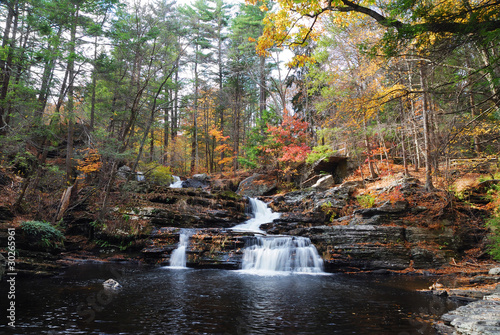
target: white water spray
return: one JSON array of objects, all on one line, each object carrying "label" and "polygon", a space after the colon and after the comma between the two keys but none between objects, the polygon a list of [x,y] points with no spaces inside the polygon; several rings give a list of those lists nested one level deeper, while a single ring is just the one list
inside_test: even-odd
[{"label": "white water spray", "polygon": [[170,258],[170,267],[173,268],[186,268],[187,257],[186,252],[189,242],[189,236],[191,235],[186,232],[181,231],[180,235],[179,236],[179,243],[177,248],[171,253]]},{"label": "white water spray", "polygon": [[183,182],[180,178],[180,177],[174,175],[172,176],[174,180],[169,186],[171,188],[182,188],[182,184]]},{"label": "white water spray", "polygon": [[276,274],[291,273],[319,274],[323,273],[323,261],[319,255],[315,247],[308,238],[291,236],[265,236],[250,238],[244,251],[242,266],[243,271],[248,273],[270,275]]},{"label": "white water spray", "polygon": [[249,198],[253,217],[242,224],[237,225],[231,229],[235,231],[248,232],[252,232],[262,234],[266,233],[260,229],[261,224],[269,223],[276,219],[280,218],[280,213],[274,212],[267,206],[267,204],[260,200],[252,198]]}]

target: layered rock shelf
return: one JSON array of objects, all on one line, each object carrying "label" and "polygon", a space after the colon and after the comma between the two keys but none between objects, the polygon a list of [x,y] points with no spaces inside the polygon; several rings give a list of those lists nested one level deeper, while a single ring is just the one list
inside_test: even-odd
[{"label": "layered rock shelf", "polygon": [[[347,182],[341,185],[324,190],[318,189],[309,189],[263,198],[273,210],[283,213],[280,218],[260,227],[270,235],[287,235],[309,237],[325,261],[325,268],[329,271],[369,271],[437,268],[460,256],[460,252],[474,247],[475,243],[484,236],[484,231],[477,231],[472,228],[457,226],[444,214],[426,225],[417,225],[407,218],[427,211],[426,207],[410,204],[407,200],[387,201],[373,207],[350,210],[351,214],[339,216],[352,206],[353,192],[363,184],[359,182]],[[148,201],[164,204],[162,208],[153,209],[149,217],[152,224],[157,227],[151,236],[150,243],[142,252],[149,262],[167,263],[170,253],[178,243],[180,228],[194,228],[188,252],[188,263],[192,266],[210,266],[238,268],[241,260],[241,249],[244,245],[245,235],[226,229],[250,217],[244,211],[247,199],[228,195],[210,194],[204,191],[183,189],[166,193],[154,192],[147,195]],[[417,180],[403,178],[388,187],[396,187],[407,196],[420,191]],[[263,192],[262,177],[254,174],[239,192],[244,194]],[[252,180],[257,180],[258,188],[250,188]],[[182,200],[185,195],[191,196],[190,200]]]}]

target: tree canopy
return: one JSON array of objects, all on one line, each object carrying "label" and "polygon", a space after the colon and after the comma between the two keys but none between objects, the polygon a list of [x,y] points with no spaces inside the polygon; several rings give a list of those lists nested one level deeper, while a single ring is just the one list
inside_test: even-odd
[{"label": "tree canopy", "polygon": [[[161,171],[179,174],[234,172],[247,168],[264,167],[278,169],[281,181],[292,180],[307,162],[333,155],[341,155],[368,166],[373,178],[394,162],[402,160],[406,167],[426,168],[428,189],[433,189],[432,177],[443,172],[453,159],[495,159],[499,150],[500,7],[498,1],[419,1],[279,0],[229,4],[222,0],[198,0],[182,6],[167,0],[145,3],[116,1],[11,0],[0,3],[2,43],[0,47],[0,139],[2,161],[21,175],[26,183],[18,199],[35,199],[42,183],[47,192],[73,184],[78,180],[99,184],[105,194],[119,167],[127,164],[132,170]],[[61,180],[60,184],[50,182],[51,178]]]}]

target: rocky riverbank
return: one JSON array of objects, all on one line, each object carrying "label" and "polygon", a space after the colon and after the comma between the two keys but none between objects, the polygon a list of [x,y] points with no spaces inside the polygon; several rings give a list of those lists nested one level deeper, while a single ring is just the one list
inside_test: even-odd
[{"label": "rocky riverbank", "polygon": [[[227,229],[250,218],[247,196],[261,197],[274,211],[282,213],[279,219],[261,226],[268,234],[302,236],[311,240],[324,260],[326,271],[408,271],[439,268],[453,261],[479,254],[488,231],[479,223],[481,213],[466,207],[442,191],[426,192],[417,178],[396,175],[383,185],[369,190],[363,181],[348,181],[335,186],[330,178],[321,178],[308,189],[269,196],[276,189],[276,178],[271,174],[254,174],[245,179],[211,180],[207,175],[200,175],[182,184],[198,187],[178,188],[151,185],[146,182],[129,182],[117,187],[111,195],[113,205],[105,225],[95,225],[95,211],[90,201],[80,203],[78,207],[63,216],[66,240],[64,249],[39,248],[34,251],[32,245],[19,234],[18,250],[24,250],[19,259],[28,259],[22,267],[28,272],[31,263],[34,273],[44,273],[53,266],[58,257],[66,258],[94,253],[97,258],[125,251],[135,259],[152,264],[165,264],[178,242],[181,229],[192,229],[188,254],[189,265],[201,267],[212,266],[231,268],[238,268],[246,235]],[[376,200],[368,206],[360,202],[360,190]],[[0,242],[7,237],[0,234]],[[86,196],[83,189],[80,196]]]},{"label": "rocky riverbank", "polygon": [[491,268],[488,273],[475,276],[469,280],[469,283],[464,285],[459,288],[448,288],[442,285],[434,285],[429,292],[436,295],[453,299],[458,299],[469,303],[445,314],[441,318],[435,325],[438,334],[447,335],[459,334],[464,335],[491,334],[500,334],[500,283],[500,268]]}]

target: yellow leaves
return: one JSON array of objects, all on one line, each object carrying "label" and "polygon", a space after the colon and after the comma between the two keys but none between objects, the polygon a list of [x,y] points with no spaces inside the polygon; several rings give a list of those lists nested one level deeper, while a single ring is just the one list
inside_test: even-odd
[{"label": "yellow leaves", "polygon": [[289,68],[298,67],[302,67],[306,65],[307,64],[312,64],[317,62],[313,56],[299,55],[295,55],[292,59],[291,61],[286,64]]},{"label": "yellow leaves", "polygon": [[267,6],[265,4],[259,7],[259,9],[263,12],[267,12],[269,10]]},{"label": "yellow leaves", "polygon": [[100,171],[101,167],[102,167],[101,156],[98,152],[98,150],[96,149],[87,148],[85,153],[84,156],[83,160],[77,160],[78,166],[76,167],[78,171],[80,171],[85,174],[89,174],[91,173]]},{"label": "yellow leaves", "polygon": [[256,40],[252,37],[248,37],[248,41],[254,43],[252,42],[256,42]]}]

